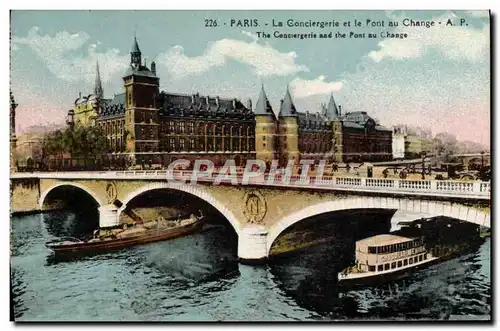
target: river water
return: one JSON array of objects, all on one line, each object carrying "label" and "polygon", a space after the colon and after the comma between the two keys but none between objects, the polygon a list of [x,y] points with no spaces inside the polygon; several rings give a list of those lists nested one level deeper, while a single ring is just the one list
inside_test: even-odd
[{"label": "river water", "polygon": [[340,267],[335,265],[337,248],[332,244],[321,245],[263,266],[250,266],[239,264],[236,260],[235,239],[221,227],[175,240],[128,248],[120,251],[67,261],[54,261],[49,250],[43,246],[46,241],[74,231],[75,215],[67,212],[54,212],[49,214],[13,217],[11,244],[11,283],[15,321],[305,321],[415,319],[465,319],[482,320],[491,318],[490,239],[486,240],[480,248],[471,253],[426,269],[404,280],[383,286],[339,293],[331,280]]}]

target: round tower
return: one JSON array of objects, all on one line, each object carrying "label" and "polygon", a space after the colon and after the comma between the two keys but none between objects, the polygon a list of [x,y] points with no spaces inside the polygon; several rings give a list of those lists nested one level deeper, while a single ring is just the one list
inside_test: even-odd
[{"label": "round tower", "polygon": [[255,129],[255,143],[256,159],[261,160],[267,163],[276,158],[276,133],[277,129],[276,124],[276,117],[268,100],[264,90],[263,85],[255,108],[255,120],[256,124]]},{"label": "round tower", "polygon": [[286,166],[289,160],[293,160],[297,165],[299,161],[299,150],[298,146],[299,138],[299,130],[298,115],[290,94],[288,87],[284,98],[281,102],[280,111],[278,116],[279,120],[279,146],[280,162],[281,166]]}]

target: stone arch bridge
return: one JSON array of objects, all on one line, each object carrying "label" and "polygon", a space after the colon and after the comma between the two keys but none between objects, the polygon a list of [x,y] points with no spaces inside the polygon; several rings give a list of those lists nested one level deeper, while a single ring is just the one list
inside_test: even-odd
[{"label": "stone arch bridge", "polygon": [[118,225],[120,215],[132,199],[146,192],[162,189],[168,189],[184,192],[202,199],[223,214],[234,228],[238,236],[238,255],[241,260],[261,260],[267,258],[274,240],[287,228],[306,218],[331,212],[358,209],[379,209],[417,213],[425,217],[446,216],[473,223],[490,228],[490,184],[486,182],[455,182],[424,180],[416,181],[389,179],[359,178],[320,178],[306,184],[302,183],[296,178],[287,183],[281,179],[270,181],[256,178],[247,185],[233,185],[229,184],[213,185],[213,178],[209,178],[196,184],[169,182],[163,172],[146,172],[45,173],[15,174],[11,175],[12,212],[19,212],[33,210],[43,210],[46,197],[54,189],[61,186],[73,186],[87,192],[99,206],[100,226],[104,228]]}]

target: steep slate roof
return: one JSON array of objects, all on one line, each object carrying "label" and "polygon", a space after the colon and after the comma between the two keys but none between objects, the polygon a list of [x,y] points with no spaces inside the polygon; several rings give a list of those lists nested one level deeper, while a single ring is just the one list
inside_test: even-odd
[{"label": "steep slate roof", "polygon": [[262,84],[262,88],[254,110],[255,115],[264,115],[271,116],[275,119],[276,118],[274,112],[266,95],[264,90],[264,86]]},{"label": "steep slate roof", "polygon": [[357,111],[355,112],[346,113],[346,114],[342,116],[343,126],[361,129],[367,128],[371,125],[375,130],[380,131],[393,131],[382,126],[377,124],[373,118],[369,116],[366,112],[362,111]]},{"label": "steep slate roof", "polygon": [[125,77],[133,75],[140,76],[156,78],[158,78],[150,69],[143,65],[138,65],[140,66],[136,69],[131,66],[129,66],[129,67],[125,73],[124,76]]},{"label": "steep slate roof", "polygon": [[283,100],[280,107],[279,117],[298,117],[297,112],[292,100],[289,90],[288,86],[287,88],[284,99]]},{"label": "steep slate roof", "polygon": [[247,108],[237,99],[230,99],[215,97],[201,96],[198,94],[175,94],[162,91],[159,97],[158,102],[160,110],[160,115],[175,114],[182,116],[187,113],[211,116],[216,115],[221,115],[225,114],[240,117],[253,118],[253,114],[251,110]]},{"label": "steep slate roof", "polygon": [[100,102],[100,116],[103,117],[123,114],[125,111],[125,93],[120,93],[122,94],[116,94],[113,99],[102,99]]},{"label": "steep slate roof", "polygon": [[301,112],[297,112],[298,119],[299,123],[299,127],[306,130],[310,129],[311,130],[315,130],[326,129],[328,123],[326,118],[322,114],[318,113],[311,113],[307,112],[305,113]]}]

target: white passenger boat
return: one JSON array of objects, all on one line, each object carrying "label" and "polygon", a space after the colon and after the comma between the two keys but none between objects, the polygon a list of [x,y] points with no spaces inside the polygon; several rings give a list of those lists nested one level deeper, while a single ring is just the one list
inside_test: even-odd
[{"label": "white passenger boat", "polygon": [[338,287],[349,287],[366,285],[370,285],[387,282],[391,280],[403,278],[418,270],[428,266],[439,259],[426,250],[422,237],[413,238],[390,234],[383,234],[356,241],[355,264],[338,273]]}]

